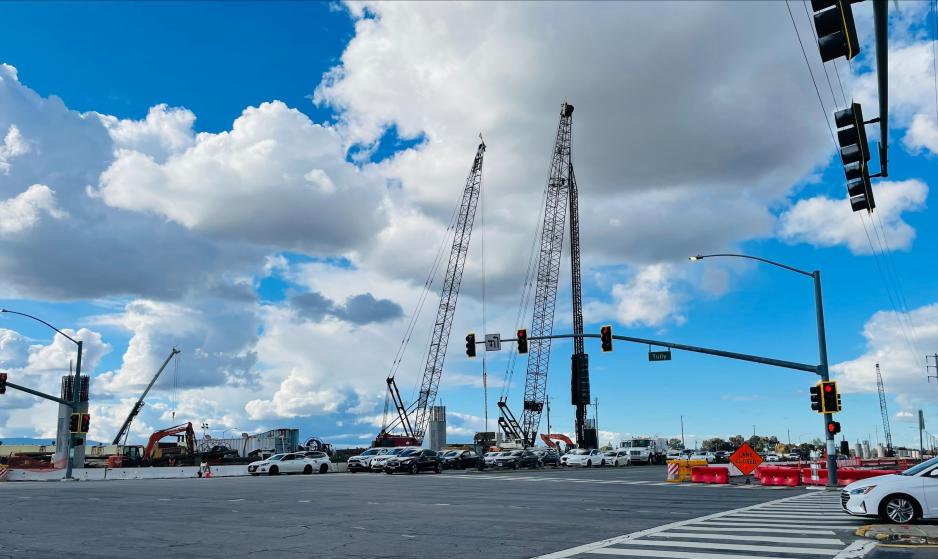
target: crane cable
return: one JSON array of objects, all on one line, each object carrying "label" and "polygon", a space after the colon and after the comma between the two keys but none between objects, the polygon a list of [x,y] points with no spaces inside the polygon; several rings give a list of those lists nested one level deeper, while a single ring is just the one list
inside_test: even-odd
[{"label": "crane cable", "polygon": [[[521,327],[523,318],[529,311],[532,297],[535,275],[535,256],[537,252],[537,241],[542,236],[543,220],[539,218],[535,224],[527,268],[522,287],[522,295],[515,322],[517,327]],[[507,398],[517,359],[516,347],[511,346],[509,354],[500,395],[502,401]],[[538,207],[544,207],[549,185],[549,178],[544,189]]]}]

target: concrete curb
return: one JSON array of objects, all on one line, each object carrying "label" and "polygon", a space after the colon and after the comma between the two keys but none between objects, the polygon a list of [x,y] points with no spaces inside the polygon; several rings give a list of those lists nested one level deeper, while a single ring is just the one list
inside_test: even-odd
[{"label": "concrete curb", "polygon": [[924,525],[865,525],[856,530],[857,536],[875,540],[884,544],[919,545],[938,546],[938,526]]}]

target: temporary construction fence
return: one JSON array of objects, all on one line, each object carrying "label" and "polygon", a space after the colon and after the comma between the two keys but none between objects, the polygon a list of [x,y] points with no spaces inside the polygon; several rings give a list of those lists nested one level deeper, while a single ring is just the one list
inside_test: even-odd
[{"label": "temporary construction fence", "polygon": [[[827,471],[824,465],[819,464],[812,467],[762,466],[753,473],[764,486],[788,486],[793,487],[801,485],[827,485]],[[873,469],[866,469],[842,467],[837,469],[838,477],[838,485],[844,486],[861,479],[899,473],[901,470]]]},{"label": "temporary construction fence", "polygon": [[722,484],[729,484],[729,471],[727,467],[697,466],[691,467],[691,481],[695,483]]}]

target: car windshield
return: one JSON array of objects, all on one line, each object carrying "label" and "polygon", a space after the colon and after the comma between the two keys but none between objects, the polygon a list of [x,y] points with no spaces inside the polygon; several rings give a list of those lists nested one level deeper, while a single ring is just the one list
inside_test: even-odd
[{"label": "car windshield", "polygon": [[287,455],[285,454],[276,454],[267,459],[270,461],[280,461]]},{"label": "car windshield", "polygon": [[421,449],[407,449],[400,453],[400,456],[404,457],[405,456],[413,456],[419,454],[420,450]]},{"label": "car windshield", "polygon": [[521,451],[514,451],[509,454],[512,456],[520,456],[524,453]]},{"label": "car windshield", "polygon": [[390,450],[387,454],[390,455],[399,455],[407,449],[404,448],[395,448]]},{"label": "car windshield", "polygon": [[938,465],[938,457],[936,457],[912,467],[902,472],[901,475],[908,476],[913,476],[933,466]]},{"label": "car windshield", "polygon": [[455,450],[451,451],[448,451],[443,454],[444,457],[454,457],[459,455],[461,451]]},{"label": "car windshield", "polygon": [[609,451],[605,453],[605,456],[615,456],[617,455],[617,451]]},{"label": "car windshield", "polygon": [[586,455],[590,453],[590,451],[585,449],[579,449],[572,451],[571,454],[576,455]]},{"label": "car windshield", "polygon": [[642,448],[650,446],[651,441],[646,439],[642,439],[636,440],[629,441],[629,446],[634,447],[640,447]]},{"label": "car windshield", "polygon": [[385,452],[385,450],[383,449],[370,449],[365,451],[360,455],[365,456],[371,456]]}]

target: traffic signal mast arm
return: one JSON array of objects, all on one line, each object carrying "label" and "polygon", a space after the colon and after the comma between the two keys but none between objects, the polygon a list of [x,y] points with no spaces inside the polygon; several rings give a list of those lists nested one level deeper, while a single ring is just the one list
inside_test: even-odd
[{"label": "traffic signal mast arm", "polygon": [[[758,363],[773,366],[820,374],[820,366],[753,355],[695,346],[665,341],[648,339],[617,335],[611,335],[612,339],[646,345],[664,347],[680,350]],[[584,333],[580,335],[570,334],[558,334],[547,336],[527,336],[529,341],[542,339],[589,338],[601,339],[601,334]],[[501,342],[516,342],[518,339],[502,338]],[[484,341],[476,341],[476,344],[484,344]]]},{"label": "traffic signal mast arm", "polygon": [[29,394],[65,405],[73,409],[73,402],[69,401],[47,394],[7,381],[3,384],[8,388],[18,390]]}]

